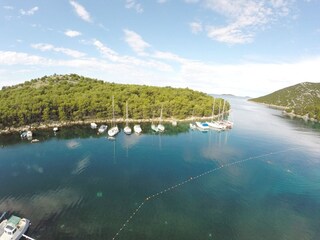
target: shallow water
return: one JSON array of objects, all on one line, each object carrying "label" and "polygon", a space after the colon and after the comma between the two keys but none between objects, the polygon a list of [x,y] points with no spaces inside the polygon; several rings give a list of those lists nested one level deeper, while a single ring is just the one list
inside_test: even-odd
[{"label": "shallow water", "polygon": [[[178,129],[166,124],[167,130],[164,134],[151,134],[149,124],[142,125],[145,134],[126,136],[122,131],[113,142],[86,126],[62,129],[56,136],[50,131],[35,132],[35,137],[41,140],[36,144],[31,144],[15,135],[9,136],[0,136],[0,212],[6,211],[28,218],[33,222],[27,234],[37,239],[131,239],[227,239],[247,240],[268,239],[319,239],[320,233],[320,130],[319,125],[283,117],[280,112],[239,98],[230,98],[232,109],[230,117],[235,123],[233,130],[222,132],[210,131],[206,133],[189,130],[187,124],[178,124]],[[146,198],[178,184],[182,184],[147,201]]]}]

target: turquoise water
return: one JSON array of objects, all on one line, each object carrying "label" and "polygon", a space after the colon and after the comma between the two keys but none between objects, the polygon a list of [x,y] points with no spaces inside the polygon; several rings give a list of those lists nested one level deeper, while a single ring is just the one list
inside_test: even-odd
[{"label": "turquoise water", "polygon": [[[62,129],[55,137],[51,130],[35,132],[35,137],[41,140],[36,145],[20,139],[18,135],[0,136],[0,212],[7,211],[28,218],[33,222],[27,234],[35,238],[51,240],[56,239],[152,239],[210,239],[229,240],[286,239],[290,240],[319,239],[320,233],[320,125],[283,117],[280,111],[267,108],[239,98],[230,98],[233,109],[230,118],[236,123],[231,131],[205,133],[189,130],[188,124],[179,124],[177,128],[166,124],[167,130],[164,134],[151,134],[149,124],[142,125],[145,134],[126,136],[122,131],[113,142],[86,126],[82,126]],[[171,187],[175,188],[147,200],[151,196]]]}]

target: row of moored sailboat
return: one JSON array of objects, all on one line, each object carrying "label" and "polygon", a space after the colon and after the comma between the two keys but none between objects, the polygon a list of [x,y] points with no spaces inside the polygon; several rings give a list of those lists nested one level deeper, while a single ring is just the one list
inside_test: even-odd
[{"label": "row of moored sailboat", "polygon": [[[113,119],[112,117],[112,126],[107,132],[107,127],[108,129],[107,125],[101,125],[98,130],[98,133],[104,133],[106,130],[109,137],[115,137],[120,131],[118,127],[115,123],[114,104],[114,97],[112,97]],[[128,123],[129,120],[128,115],[128,102],[126,102],[126,125],[124,128],[124,133],[128,135],[132,134],[132,130]],[[142,132],[141,126],[139,124],[135,124],[137,125],[134,125],[133,130],[136,134],[141,134]],[[97,124],[95,123],[91,123],[91,128],[95,129],[96,127],[97,129]]]},{"label": "row of moored sailboat", "polygon": [[[214,115],[214,103],[213,101],[212,115],[212,119],[211,121],[190,123],[190,129],[197,129],[204,132],[210,129],[218,130],[218,131],[222,130],[231,129],[233,126],[233,122],[224,119],[225,100],[223,106],[222,114],[220,114],[221,103],[220,101],[219,112],[217,116]],[[107,131],[109,137],[114,138],[120,131],[118,127],[115,122],[114,103],[114,97],[112,97],[112,105],[113,113],[112,122],[112,126],[108,131],[108,126],[103,124],[98,129],[98,133],[101,134]],[[134,125],[133,131],[129,125],[128,108],[128,102],[126,102],[126,125],[123,130],[125,134],[129,135],[133,132],[140,135],[142,132],[141,126],[138,124]],[[161,107],[160,117],[158,125],[151,123],[151,129],[155,132],[164,132],[165,128],[162,122],[162,117],[163,107]],[[32,139],[32,131],[25,131],[21,133],[21,138],[26,138],[32,140],[32,142],[37,142],[40,140]],[[98,127],[96,123],[91,123],[91,129],[95,129]],[[59,131],[58,127],[54,127],[53,130],[55,133]],[[214,120],[215,118],[219,118],[215,121]],[[172,125],[176,125],[176,123]]]},{"label": "row of moored sailboat", "polygon": [[197,129],[201,131],[207,131],[210,129],[218,130],[219,131],[223,130],[230,129],[233,127],[233,122],[224,119],[224,117],[225,101],[224,101],[222,113],[222,115],[220,115],[220,113],[221,101],[220,103],[218,117],[217,121],[214,121],[215,116],[214,115],[214,104],[213,102],[212,116],[212,120],[208,122],[195,122],[195,124],[191,123],[190,124],[190,128],[193,129]]}]

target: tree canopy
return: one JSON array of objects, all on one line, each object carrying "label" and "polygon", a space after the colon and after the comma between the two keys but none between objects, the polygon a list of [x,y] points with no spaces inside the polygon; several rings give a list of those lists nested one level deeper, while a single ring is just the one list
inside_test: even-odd
[{"label": "tree canopy", "polygon": [[295,114],[303,116],[306,115],[310,118],[313,118],[320,121],[320,83],[315,83],[305,82],[299,84],[282,89],[275,92],[258,98],[250,99],[252,101],[268,104],[285,107],[287,112],[294,112]]},{"label": "tree canopy", "polygon": [[[112,96],[114,96],[115,102],[115,110],[116,118],[124,118],[126,109],[126,101],[128,101],[129,109],[129,118],[134,119],[149,119],[154,116],[159,118],[161,107],[163,110],[163,118],[171,118],[182,119],[193,116],[201,117],[204,116],[210,116],[212,112],[213,97],[207,94],[189,89],[166,87],[159,87],[140,85],[118,84],[110,83],[73,74],[67,75],[58,75],[46,76],[17,85],[8,87],[3,87],[0,93],[0,127],[27,125],[34,123],[46,123],[52,121],[75,121],[89,119],[103,119],[107,120],[112,118]],[[219,106],[224,100],[220,98],[215,100],[215,114],[217,114]],[[231,107],[227,101],[225,109],[227,111]]]}]

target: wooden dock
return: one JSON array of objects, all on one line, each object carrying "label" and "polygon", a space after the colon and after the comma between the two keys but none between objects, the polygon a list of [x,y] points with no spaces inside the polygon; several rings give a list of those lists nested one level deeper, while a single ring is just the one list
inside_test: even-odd
[{"label": "wooden dock", "polygon": [[36,240],[24,234],[22,236],[27,239],[30,240]]}]

